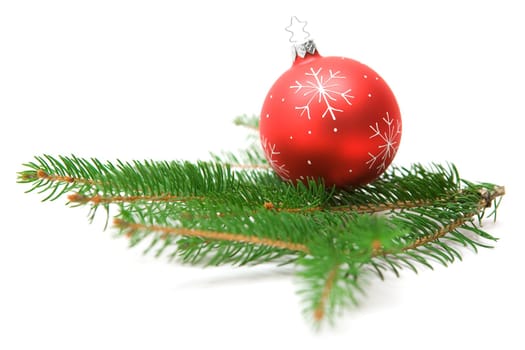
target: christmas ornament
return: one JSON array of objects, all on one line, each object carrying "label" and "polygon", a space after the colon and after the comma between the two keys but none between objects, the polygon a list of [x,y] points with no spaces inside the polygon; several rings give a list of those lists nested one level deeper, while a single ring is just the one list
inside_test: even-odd
[{"label": "christmas ornament", "polygon": [[362,185],[372,182],[384,172],[392,161],[398,149],[402,132],[402,124],[399,108],[393,93],[387,84],[374,70],[355,60],[343,57],[324,57],[319,54],[313,41],[309,39],[310,34],[303,29],[307,24],[293,17],[290,26],[285,29],[292,33],[290,41],[294,44],[294,61],[291,68],[279,77],[267,94],[260,116],[260,138],[265,155],[271,166],[284,180],[295,182],[322,178],[327,185],[345,186]]}]

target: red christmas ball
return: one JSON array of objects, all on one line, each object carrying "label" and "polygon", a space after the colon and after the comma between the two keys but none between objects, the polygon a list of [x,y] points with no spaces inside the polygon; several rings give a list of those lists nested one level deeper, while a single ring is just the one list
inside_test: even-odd
[{"label": "red christmas ball", "polygon": [[302,56],[297,56],[291,68],[279,77],[267,94],[260,116],[260,139],[267,159],[277,174],[285,180],[295,182],[300,181],[305,182],[309,179],[324,179],[325,184],[341,187],[361,185],[370,183],[382,174],[391,163],[399,147],[402,130],[400,111],[393,93],[384,80],[373,70],[367,66],[352,59],[341,57],[322,57],[313,49]]}]

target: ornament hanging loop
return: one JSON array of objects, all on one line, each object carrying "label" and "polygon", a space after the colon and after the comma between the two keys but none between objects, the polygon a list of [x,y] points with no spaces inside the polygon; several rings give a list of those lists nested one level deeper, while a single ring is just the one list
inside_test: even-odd
[{"label": "ornament hanging loop", "polygon": [[301,21],[295,16],[291,17],[290,25],[284,29],[292,34],[291,35],[289,40],[293,45],[292,50],[293,58],[294,60],[297,56],[303,58],[308,54],[314,54],[316,51],[316,46],[314,42],[310,37],[310,33],[304,29],[308,23],[305,21]]}]

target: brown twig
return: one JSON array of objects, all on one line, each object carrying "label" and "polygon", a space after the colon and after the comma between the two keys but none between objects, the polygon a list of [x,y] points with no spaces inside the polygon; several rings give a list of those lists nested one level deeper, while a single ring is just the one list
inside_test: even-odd
[{"label": "brown twig", "polygon": [[161,202],[183,202],[195,199],[205,199],[202,197],[193,196],[183,197],[171,195],[161,195],[157,196],[151,195],[122,196],[100,196],[102,195],[87,196],[77,193],[73,193],[68,196],[68,200],[71,202],[80,203],[93,203],[94,205],[124,202],[129,203],[140,201]]},{"label": "brown twig", "polygon": [[314,319],[317,321],[321,321],[325,314],[326,301],[328,300],[331,292],[333,288],[335,281],[340,265],[336,264],[330,271],[326,279],[324,287],[322,292],[321,297],[314,311]]},{"label": "brown twig", "polygon": [[119,228],[132,231],[142,230],[159,232],[165,235],[176,235],[196,237],[217,240],[248,243],[289,250],[298,252],[309,253],[308,247],[304,244],[296,243],[273,239],[234,233],[211,231],[194,229],[170,227],[158,225],[148,225],[137,223],[128,222],[117,218],[114,221],[114,225]]},{"label": "brown twig", "polygon": [[449,224],[444,226],[432,234],[425,236],[419,238],[409,245],[404,247],[402,250],[405,251],[415,249],[428,243],[435,241],[440,238],[444,237],[448,233],[462,226],[467,222],[471,220],[473,216],[477,215],[477,213],[472,214],[472,215],[459,218]]},{"label": "brown twig", "polygon": [[306,213],[311,212],[323,211],[342,212],[372,213],[394,210],[414,208],[433,204],[437,201],[435,200],[424,200],[402,201],[387,203],[372,204],[350,205],[344,206],[322,207],[321,206],[304,208],[283,208],[277,207],[271,202],[265,202],[263,205],[265,209],[272,210],[279,212],[297,213],[302,212]]},{"label": "brown twig", "polygon": [[444,226],[432,234],[421,237],[402,249],[404,251],[414,249],[441,238],[447,234],[462,226],[469,221],[471,221],[474,217],[482,212],[488,207],[490,207],[492,202],[498,197],[505,195],[505,188],[502,186],[495,186],[493,190],[483,189],[479,191],[481,198],[477,206],[476,210],[463,216]]}]

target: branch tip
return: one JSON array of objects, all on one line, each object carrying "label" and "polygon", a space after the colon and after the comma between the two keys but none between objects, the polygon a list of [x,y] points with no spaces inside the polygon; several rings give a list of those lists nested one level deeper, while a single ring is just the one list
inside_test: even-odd
[{"label": "branch tip", "polygon": [[314,320],[317,322],[321,322],[324,317],[325,312],[324,311],[324,306],[322,307],[317,307],[314,312]]},{"label": "branch tip", "polygon": [[484,188],[480,189],[479,192],[482,198],[481,202],[480,204],[486,208],[491,207],[493,201],[498,197],[505,195],[505,187],[503,186],[493,186],[495,187],[491,190]]},{"label": "branch tip", "polygon": [[121,228],[121,229],[125,228],[129,226],[129,223],[119,218],[116,218],[116,216],[113,220],[113,225],[117,228]]},{"label": "branch tip", "polygon": [[265,209],[269,210],[273,210],[275,207],[273,203],[271,202],[265,202],[263,206],[264,206]]},{"label": "branch tip", "polygon": [[382,250],[382,244],[380,240],[378,239],[374,239],[371,244],[373,252],[377,254],[379,252]]},{"label": "branch tip", "polygon": [[89,201],[88,197],[85,196],[78,193],[72,193],[67,196],[68,201],[71,202],[82,203],[86,203]]},{"label": "branch tip", "polygon": [[[49,174],[42,169],[38,169],[35,173],[34,178],[47,180],[50,181],[71,183],[85,184],[94,185],[96,184],[95,180],[82,178],[77,178],[69,176],[58,175],[54,174]],[[27,174],[24,178],[32,180],[33,176]]]}]

